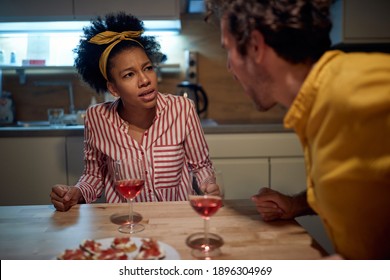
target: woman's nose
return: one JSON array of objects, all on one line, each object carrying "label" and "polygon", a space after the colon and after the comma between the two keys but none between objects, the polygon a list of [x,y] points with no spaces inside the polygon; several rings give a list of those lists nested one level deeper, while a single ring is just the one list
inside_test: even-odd
[{"label": "woman's nose", "polygon": [[149,84],[150,83],[150,79],[149,78],[146,74],[142,72],[139,77],[139,86],[142,87]]}]

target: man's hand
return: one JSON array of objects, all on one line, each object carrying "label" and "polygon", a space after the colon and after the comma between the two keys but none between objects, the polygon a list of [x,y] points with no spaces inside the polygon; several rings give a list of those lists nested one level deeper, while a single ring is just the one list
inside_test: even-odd
[{"label": "man's hand", "polygon": [[276,191],[269,188],[261,188],[259,193],[253,196],[252,200],[255,204],[258,211],[262,217],[264,221],[271,221],[279,219],[292,219],[298,216],[308,214],[315,214],[311,209],[307,203],[306,196],[306,192],[303,192],[297,195],[293,196],[288,196]]}]

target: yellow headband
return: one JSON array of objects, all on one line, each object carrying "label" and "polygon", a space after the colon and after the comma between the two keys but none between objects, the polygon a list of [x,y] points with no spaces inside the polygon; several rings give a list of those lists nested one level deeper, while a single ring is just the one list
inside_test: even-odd
[{"label": "yellow headband", "polygon": [[139,38],[143,31],[143,30],[139,31],[125,31],[120,33],[111,31],[105,31],[98,34],[93,37],[88,41],[91,43],[100,45],[112,43],[104,50],[99,60],[99,68],[102,74],[106,80],[108,80],[106,71],[107,65],[107,60],[110,53],[114,46],[123,40],[130,40],[138,43],[142,47],[144,46],[138,41],[133,38]]}]

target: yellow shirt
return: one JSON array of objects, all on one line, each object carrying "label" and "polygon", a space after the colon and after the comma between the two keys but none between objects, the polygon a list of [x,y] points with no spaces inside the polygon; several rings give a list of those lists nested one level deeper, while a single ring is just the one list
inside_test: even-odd
[{"label": "yellow shirt", "polygon": [[307,196],[309,204],[321,217],[336,251],[348,259],[390,259],[390,55],[375,53],[344,53],[340,51],[329,51],[317,62],[308,76],[285,118],[284,123],[285,127],[294,129],[299,137],[304,149],[307,177]]}]

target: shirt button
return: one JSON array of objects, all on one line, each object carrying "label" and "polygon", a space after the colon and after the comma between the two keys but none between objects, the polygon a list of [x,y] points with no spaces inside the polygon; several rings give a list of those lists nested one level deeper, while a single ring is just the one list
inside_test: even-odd
[{"label": "shirt button", "polygon": [[144,153],[145,152],[141,151],[141,155],[144,155]]},{"label": "shirt button", "polygon": [[153,191],[150,189],[147,191],[150,193]]},{"label": "shirt button", "polygon": [[148,134],[148,132],[145,132],[144,135],[147,136]]},{"label": "shirt button", "polygon": [[148,174],[148,172],[149,171],[145,170],[145,174]]}]

